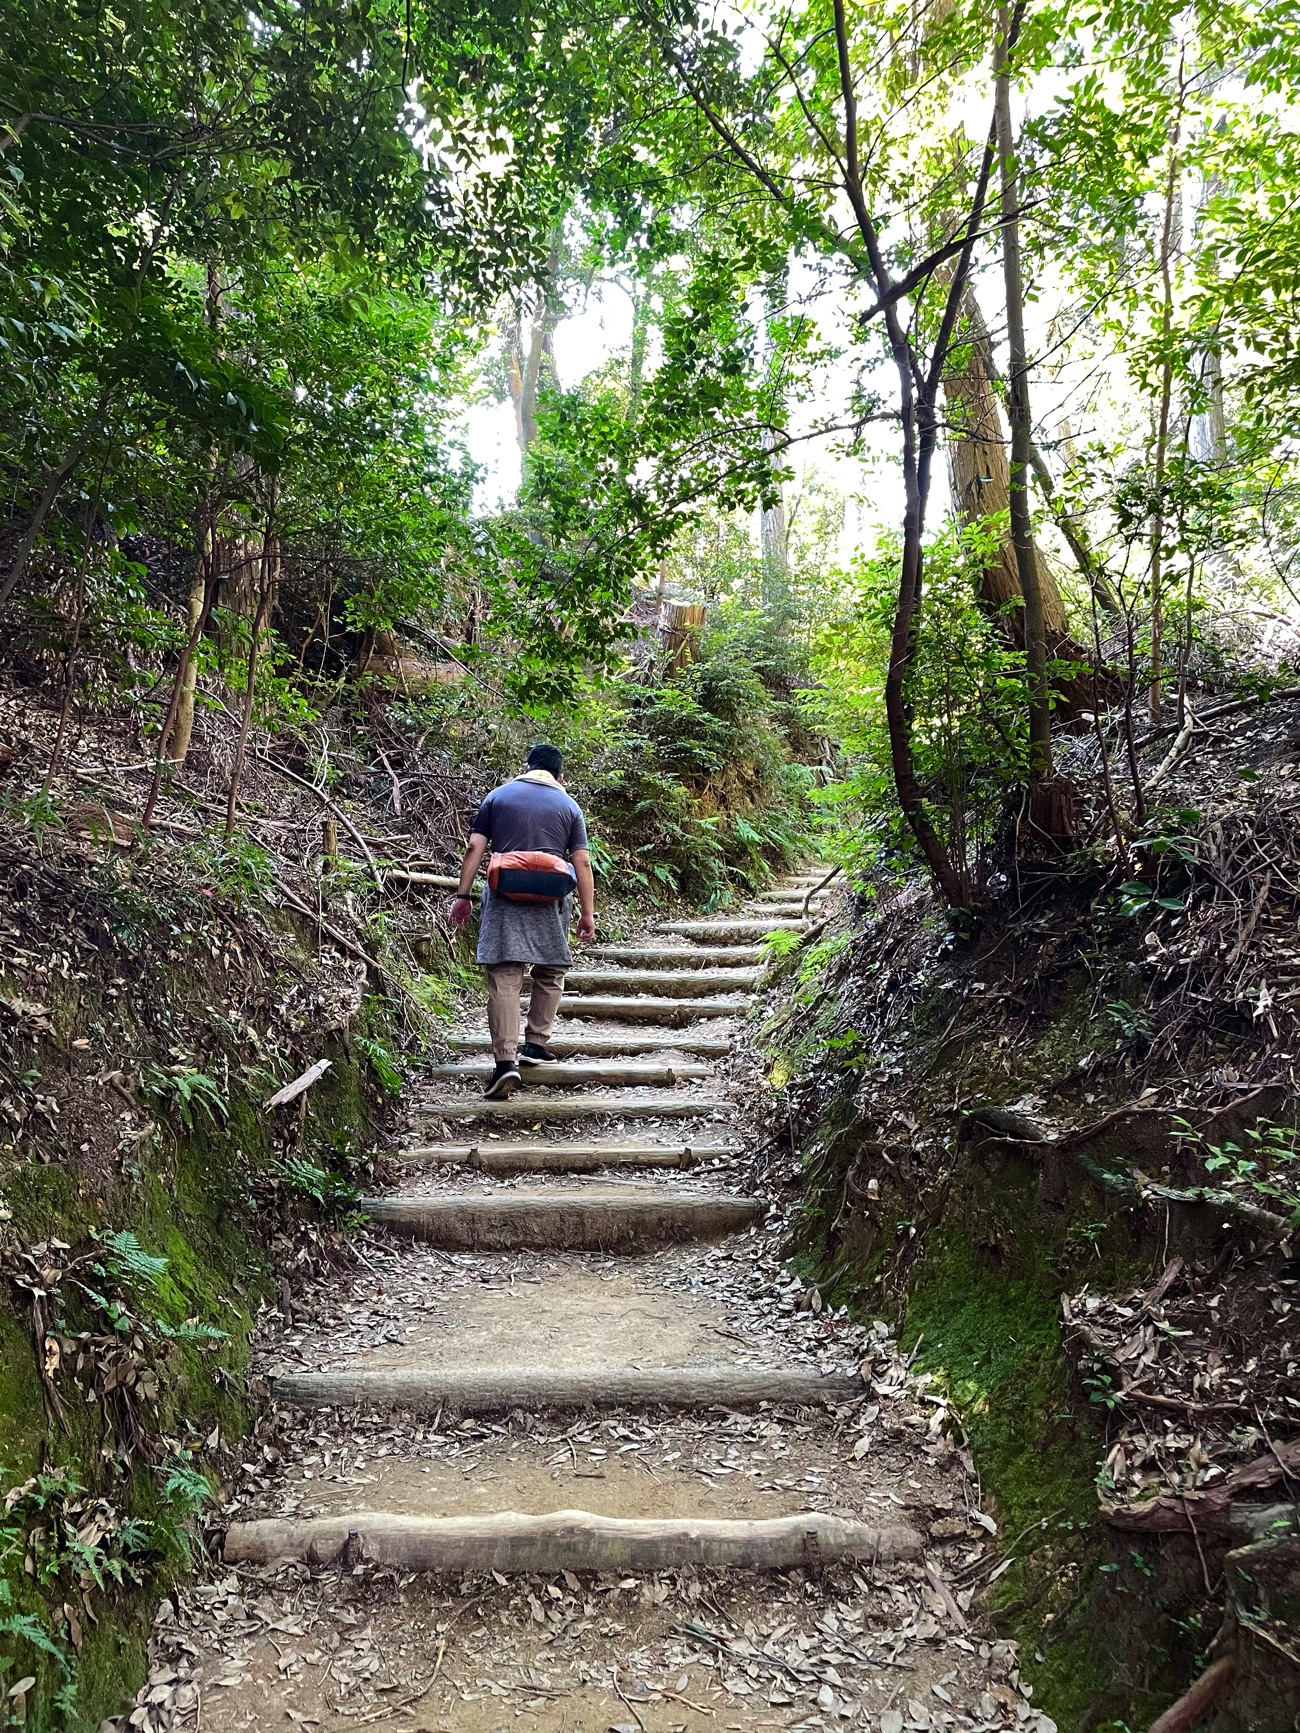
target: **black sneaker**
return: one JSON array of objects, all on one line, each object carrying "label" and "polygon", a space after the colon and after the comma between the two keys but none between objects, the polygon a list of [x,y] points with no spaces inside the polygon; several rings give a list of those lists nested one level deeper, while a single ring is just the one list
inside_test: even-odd
[{"label": "black sneaker", "polygon": [[522,1081],[518,1065],[513,1059],[495,1063],[492,1075],[485,1088],[484,1093],[486,1099],[508,1099],[520,1086]]},{"label": "black sneaker", "polygon": [[559,1063],[559,1056],[543,1044],[535,1042],[525,1042],[521,1048],[519,1057],[523,1061],[534,1063]]}]

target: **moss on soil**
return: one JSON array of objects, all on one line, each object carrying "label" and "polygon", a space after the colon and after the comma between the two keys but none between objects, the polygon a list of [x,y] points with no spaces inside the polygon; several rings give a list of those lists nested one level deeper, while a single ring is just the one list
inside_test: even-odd
[{"label": "moss on soil", "polygon": [[[149,1305],[172,1328],[189,1322],[214,1326],[226,1336],[220,1343],[180,1341],[165,1347],[157,1410],[145,1410],[151,1433],[198,1447],[217,1425],[224,1441],[238,1440],[251,1418],[243,1380],[253,1319],[273,1280],[271,1260],[251,1207],[250,1175],[273,1160],[272,1127],[259,1103],[260,1079],[243,1081],[232,1063],[225,1120],[188,1131],[172,1121],[171,1132],[144,1145],[139,1164],[94,1180],[54,1160],[10,1159],[3,1177],[4,1199],[19,1239],[29,1245],[53,1238],[85,1251],[92,1232],[131,1230],[146,1253],[168,1260]],[[82,1401],[66,1379],[67,1428],[47,1424],[29,1316],[19,1289],[0,1308],[0,1494],[38,1472],[59,1469],[150,1531],[137,1583],[88,1593],[93,1617],[81,1617],[82,1647],[74,1653],[57,1611],[64,1599],[78,1600],[74,1570],[64,1569],[59,1582],[40,1587],[24,1570],[22,1529],[9,1520],[9,1545],[0,1533],[0,1726],[17,1724],[7,1691],[21,1676],[38,1678],[25,1703],[27,1733],[93,1733],[104,1717],[120,1714],[144,1678],[152,1613],[165,1591],[186,1569],[189,1519],[184,1506],[167,1501],[154,1469],[121,1463],[104,1434],[100,1406]],[[366,1102],[376,1094],[363,1053],[332,1043],[332,1068],[311,1095],[303,1146],[321,1165],[338,1166],[367,1147],[373,1135]],[[32,1616],[64,1652],[66,1673],[14,1626]],[[178,986],[178,997],[196,985],[192,977]]]}]

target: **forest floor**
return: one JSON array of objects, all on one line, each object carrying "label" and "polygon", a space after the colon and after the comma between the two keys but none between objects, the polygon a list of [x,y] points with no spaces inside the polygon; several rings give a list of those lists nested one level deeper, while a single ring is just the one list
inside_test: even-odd
[{"label": "forest floor", "polygon": [[[909,1367],[882,1323],[864,1329],[781,1269],[788,1221],[770,1209],[723,1238],[675,1227],[676,1242],[571,1246],[580,1233],[535,1226],[554,1195],[578,1205],[672,1198],[680,1208],[743,1195],[749,1162],[743,1128],[762,1087],[746,1019],[750,994],[730,991],[723,1014],[665,1030],[657,1054],[644,1015],[583,1021],[577,970],[558,1035],[632,1045],[637,1063],[679,1065],[695,1030],[709,1052],[729,1049],[703,1080],[678,1082],[672,1116],[644,1118],[646,1090],[625,1091],[599,1122],[599,1142],[692,1151],[688,1171],[489,1179],[465,1166],[510,1134],[478,1107],[475,1059],[409,1105],[419,1135],[407,1160],[392,1163],[399,1207],[522,1203],[530,1219],[506,1248],[455,1248],[369,1226],[355,1239],[352,1270],[295,1290],[264,1315],[256,1352],[272,1393],[219,1518],[231,1534],[280,1518],[299,1539],[267,1563],[213,1564],[162,1604],[132,1725],[227,1730],[285,1725],[491,1732],[517,1725],[560,1733],[663,1733],[728,1728],[1053,1729],[1021,1681],[1014,1646],[982,1635],[975,1595],[1000,1556],[970,1456],[948,1436],[944,1404]],[[835,1517],[914,1531],[917,1556],[823,1560],[815,1545],[793,1569],[757,1570],[679,1560],[669,1567],[505,1573],[486,1565],[444,1575],[393,1568],[368,1555],[367,1521],[377,1512],[432,1519],[573,1510],[625,1519]],[[503,1412],[465,1415],[436,1393],[464,1373],[616,1376],[626,1372],[838,1376],[838,1401],[681,1407],[653,1401],[561,1411],[520,1399]],[[275,1398],[277,1376],[414,1377],[425,1397],[404,1407],[366,1399],[309,1407]],[[358,1542],[324,1566],[306,1563],[301,1538],[332,1515],[354,1516]],[[529,1150],[573,1148],[574,1125],[561,1116],[528,1123]],[[709,930],[653,940],[698,966]],[[584,1089],[527,1092],[560,1114],[594,1098]]]}]

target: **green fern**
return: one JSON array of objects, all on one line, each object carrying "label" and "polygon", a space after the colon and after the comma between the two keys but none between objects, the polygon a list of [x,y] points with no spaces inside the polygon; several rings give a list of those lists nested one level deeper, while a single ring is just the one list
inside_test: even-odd
[{"label": "green fern", "polygon": [[168,1269],[168,1258],[147,1253],[132,1230],[106,1231],[96,1236],[105,1250],[103,1266],[95,1266],[102,1274],[132,1286],[159,1294],[163,1291],[163,1280]]}]

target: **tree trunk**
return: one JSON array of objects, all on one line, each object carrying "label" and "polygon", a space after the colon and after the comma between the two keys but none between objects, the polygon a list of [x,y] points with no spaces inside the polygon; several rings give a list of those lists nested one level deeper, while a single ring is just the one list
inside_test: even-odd
[{"label": "tree trunk", "polygon": [[238,742],[229,785],[225,829],[227,838],[233,835],[237,807],[253,713],[258,666],[264,639],[268,632],[279,571],[279,549],[273,533],[274,487],[272,483],[272,503],[269,507],[260,556],[256,609],[252,623]]},{"label": "tree trunk", "polygon": [[671,671],[678,674],[699,659],[701,637],[707,618],[707,611],[704,603],[681,603],[669,601],[663,604],[661,635]]},{"label": "tree trunk", "polygon": [[189,594],[187,609],[188,634],[178,674],[171,708],[172,714],[163,745],[163,758],[177,764],[183,764],[192,738],[197,680],[197,647],[209,606],[208,599],[213,577],[214,537],[209,528],[204,534]]},{"label": "tree trunk", "polygon": [[510,389],[516,412],[517,437],[520,449],[525,458],[537,435],[538,425],[537,416],[539,392],[544,377],[554,379],[553,336],[565,310],[554,291],[560,263],[559,243],[557,238],[550,248],[544,281],[540,286],[541,302],[531,324],[526,345],[524,341],[524,319],[520,317],[517,346],[511,356]]},{"label": "tree trunk", "polygon": [[0,609],[4,606],[25,577],[36,543],[59,494],[76,468],[92,433],[108,404],[112,387],[104,386],[84,425],[73,441],[60,464],[46,475],[41,494],[8,572],[0,583]]},{"label": "tree trunk", "polygon": [[[1010,510],[1011,477],[996,388],[990,341],[974,297],[967,296],[964,309],[968,340],[966,366],[945,373],[944,388],[949,429],[948,454],[952,492],[963,522],[970,527]],[[1025,623],[1017,551],[1010,535],[1004,536],[980,570],[980,601],[987,612],[1004,621],[1018,647],[1024,647]],[[1064,604],[1053,575],[1034,548],[1045,630],[1056,642],[1069,637]]]},{"label": "tree trunk", "polygon": [[1035,782],[1050,777],[1052,766],[1051,725],[1051,693],[1047,675],[1047,625],[1044,588],[1035,544],[1029,500],[1031,421],[1028,387],[1028,358],[1024,322],[1024,295],[1019,232],[1019,191],[1015,139],[1011,121],[1008,51],[1009,14],[1004,6],[999,13],[995,94],[1001,198],[1002,244],[1009,352],[1008,409],[1011,431],[1008,501],[1015,566],[1024,603],[1024,640],[1028,690],[1029,772]]},{"label": "tree trunk", "polygon": [[1167,465],[1173,384],[1173,365],[1168,350],[1172,335],[1173,293],[1171,262],[1178,169],[1177,134],[1170,148],[1159,263],[1162,283],[1161,338],[1165,352],[1161,367],[1154,458],[1153,491],[1154,506],[1150,529],[1149,586],[1151,629],[1149,710],[1152,721],[1159,723],[1163,712],[1163,603],[1165,508],[1163,492]]},{"label": "tree trunk", "polygon": [[[762,507],[760,514],[760,540],[763,574],[764,603],[769,612],[782,613],[789,603],[789,571],[787,521],[780,487],[778,482],[772,504]],[[762,438],[764,448],[770,451],[776,442],[771,430],[765,429]]]}]

